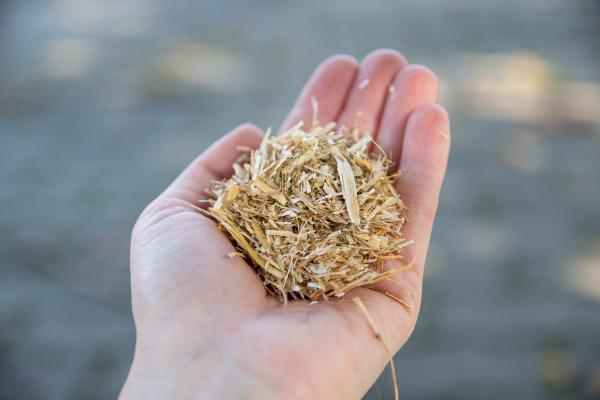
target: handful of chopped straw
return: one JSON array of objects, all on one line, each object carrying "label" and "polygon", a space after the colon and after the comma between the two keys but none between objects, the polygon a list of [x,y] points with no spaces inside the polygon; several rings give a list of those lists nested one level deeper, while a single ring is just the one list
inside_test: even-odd
[{"label": "handful of chopped straw", "polygon": [[386,174],[392,162],[382,152],[376,157],[368,152],[373,140],[369,134],[359,138],[356,129],[350,132],[340,130],[332,123],[325,126],[314,126],[306,133],[300,123],[282,135],[272,137],[267,133],[259,149],[250,151],[248,163],[234,165],[234,175],[229,179],[216,183],[210,192],[213,196],[208,212],[228,235],[239,250],[231,255],[243,255],[255,267],[259,277],[269,292],[280,297],[284,302],[290,299],[318,300],[344,296],[352,288],[372,284],[393,275],[397,270],[383,271],[384,260],[403,258],[399,250],[409,243],[400,234],[405,220],[403,203],[393,186],[394,177]]}]

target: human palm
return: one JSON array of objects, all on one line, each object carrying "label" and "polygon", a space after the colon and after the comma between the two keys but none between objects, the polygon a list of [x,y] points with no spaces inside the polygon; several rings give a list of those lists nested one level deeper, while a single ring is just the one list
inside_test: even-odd
[{"label": "human palm", "polygon": [[[360,398],[374,382],[389,360],[388,349],[394,353],[403,345],[413,330],[419,310],[424,263],[449,149],[449,124],[446,112],[436,104],[437,86],[435,75],[423,66],[408,65],[400,54],[391,50],[379,50],[369,54],[360,64],[349,56],[334,56],[323,62],[312,75],[283,125],[282,130],[303,119],[308,124],[313,120],[311,98],[318,100],[318,118],[321,124],[334,121],[347,126],[358,123],[362,130],[370,131],[381,146],[399,166],[401,175],[394,184],[409,209],[403,233],[415,243],[405,249],[405,258],[413,262],[412,267],[370,287],[354,289],[341,299],[312,303],[291,300],[286,306],[267,293],[252,268],[240,257],[227,257],[234,248],[215,223],[190,206],[206,196],[205,191],[214,180],[226,178],[233,172],[231,166],[238,156],[237,146],[257,147],[263,134],[258,128],[248,124],[238,127],[204,152],[142,213],[133,231],[131,257],[133,311],[137,330],[136,354],[130,374],[121,394],[122,398],[250,398],[346,399]],[[360,296],[382,337],[379,341],[360,308],[349,299]],[[386,268],[399,267],[392,260]]]}]

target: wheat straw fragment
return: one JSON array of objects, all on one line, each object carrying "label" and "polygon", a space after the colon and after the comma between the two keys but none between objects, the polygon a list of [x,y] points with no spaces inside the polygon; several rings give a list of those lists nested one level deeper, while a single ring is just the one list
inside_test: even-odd
[{"label": "wheat straw fragment", "polygon": [[394,295],[386,291],[385,290],[384,294],[392,299],[397,302],[404,306],[411,311],[413,310],[413,308],[410,304]]},{"label": "wheat straw fragment", "polygon": [[341,184],[342,192],[350,220],[354,224],[360,224],[360,214],[357,196],[356,184],[353,171],[348,161],[337,148],[333,148],[332,152],[336,160],[339,177]]},{"label": "wheat straw fragment", "polygon": [[238,193],[239,193],[239,187],[236,183],[232,183],[229,187],[229,190],[227,191],[226,200],[228,201],[232,201],[236,198]]},{"label": "wheat straw fragment", "polygon": [[292,232],[281,230],[267,230],[266,233],[267,235],[276,236],[283,236],[291,238],[295,238],[299,236],[298,235]]},{"label": "wheat straw fragment", "polygon": [[389,99],[392,100],[395,98],[396,94],[396,87],[394,85],[391,85],[388,87]]},{"label": "wheat straw fragment", "polygon": [[367,78],[363,80],[358,84],[358,89],[361,90],[362,90],[368,86],[370,82],[370,79]]},{"label": "wheat straw fragment", "polygon": [[253,248],[246,240],[237,228],[227,222],[221,221],[221,224],[242,248],[244,250],[248,253],[255,263],[264,268],[265,262],[262,258]]},{"label": "wheat straw fragment", "polygon": [[283,194],[279,192],[272,186],[267,182],[260,178],[256,178],[254,182],[255,186],[259,189],[265,193],[269,195],[279,202],[281,205],[285,205],[287,202],[287,200]]},{"label": "wheat straw fragment", "polygon": [[375,337],[381,342],[389,358],[390,368],[393,383],[394,391],[394,399],[399,400],[399,391],[398,387],[396,371],[393,356],[390,351],[381,334],[377,328],[371,316],[366,307],[362,301],[359,297],[355,297],[352,299],[362,312],[374,333]]},{"label": "wheat straw fragment", "polygon": [[251,220],[250,223],[252,228],[252,232],[256,235],[256,237],[261,244],[267,249],[271,249],[271,245],[264,233],[260,224],[255,220]]},{"label": "wheat straw fragment", "polygon": [[403,255],[399,254],[392,254],[388,255],[384,255],[379,257],[379,259],[384,260],[390,260],[399,259],[403,258]]}]

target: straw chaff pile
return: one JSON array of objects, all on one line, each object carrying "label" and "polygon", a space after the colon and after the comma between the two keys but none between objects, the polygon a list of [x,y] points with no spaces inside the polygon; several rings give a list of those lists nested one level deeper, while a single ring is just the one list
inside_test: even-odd
[{"label": "straw chaff pile", "polygon": [[383,270],[385,260],[403,258],[399,250],[409,243],[400,235],[404,220],[404,205],[393,186],[394,177],[386,174],[392,163],[381,150],[378,156],[370,154],[371,146],[377,146],[369,135],[360,136],[355,128],[351,132],[339,129],[332,123],[325,126],[314,125],[308,132],[302,130],[301,123],[279,136],[266,135],[259,149],[250,151],[245,163],[235,163],[233,177],[215,184],[210,192],[213,197],[208,212],[229,236],[239,251],[231,254],[245,257],[255,268],[259,277],[269,292],[281,297],[282,301],[293,299],[319,300],[342,296],[353,288],[370,284],[392,276],[397,270]]}]

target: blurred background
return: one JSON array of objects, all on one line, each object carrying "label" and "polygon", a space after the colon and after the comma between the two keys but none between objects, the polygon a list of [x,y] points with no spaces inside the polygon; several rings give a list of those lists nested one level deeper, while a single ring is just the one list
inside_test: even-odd
[{"label": "blurred background", "polygon": [[[278,126],[315,64],[332,53],[346,52],[360,58],[377,47],[399,48],[411,62],[427,64],[441,77],[442,101],[453,119],[453,150],[428,262],[423,311],[414,336],[396,357],[401,397],[413,399],[600,399],[600,2],[591,0],[419,1],[234,1],[206,2],[142,0],[2,0],[0,12],[0,399],[100,399],[116,397],[128,370],[135,340],[130,307],[128,252],[130,230],[139,212],[189,161],[222,134],[248,119],[262,127]],[[389,399],[393,389],[387,371],[366,398]]]}]

